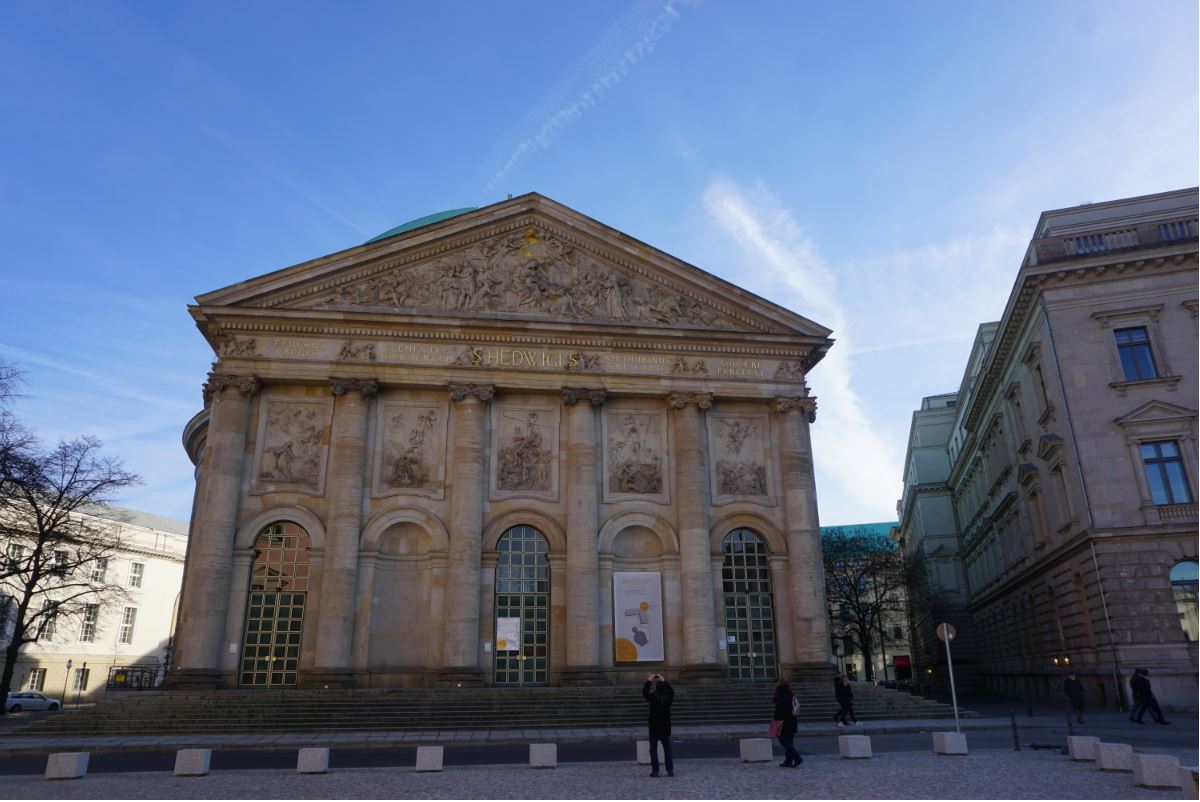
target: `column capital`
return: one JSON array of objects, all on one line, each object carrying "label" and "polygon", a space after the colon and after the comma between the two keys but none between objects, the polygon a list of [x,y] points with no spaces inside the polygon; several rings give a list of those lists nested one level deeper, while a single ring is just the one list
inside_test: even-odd
[{"label": "column capital", "polygon": [[606,401],[607,393],[605,389],[593,389],[585,388],[563,387],[563,403],[569,406],[573,406],[582,400],[589,401],[592,407],[597,407],[601,405]]},{"label": "column capital", "polygon": [[773,399],[772,404],[775,410],[781,413],[787,413],[796,410],[804,411],[809,423],[815,422],[817,406],[817,398],[809,396],[800,397],[778,396]]},{"label": "column capital", "polygon": [[713,394],[708,392],[673,392],[668,394],[668,402],[671,407],[677,409],[682,409],[689,405],[694,405],[703,410],[711,408]]},{"label": "column capital", "polygon": [[483,403],[491,401],[494,396],[495,390],[494,385],[460,384],[453,383],[449,385],[450,399],[454,401],[461,401],[467,398],[474,398]]},{"label": "column capital", "polygon": [[246,395],[254,395],[261,387],[261,382],[257,376],[210,372],[202,390],[205,407],[215,395],[228,387],[234,387]]},{"label": "column capital", "polygon": [[365,399],[376,394],[378,390],[378,381],[371,379],[330,378],[329,382],[331,391],[334,396],[340,396],[350,392],[355,392]]}]

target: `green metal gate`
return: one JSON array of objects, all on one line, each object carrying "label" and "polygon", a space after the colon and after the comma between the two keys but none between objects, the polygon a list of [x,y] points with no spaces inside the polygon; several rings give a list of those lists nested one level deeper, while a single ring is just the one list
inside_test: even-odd
[{"label": "green metal gate", "polygon": [[283,522],[269,525],[256,540],[247,604],[239,686],[253,688],[294,687],[297,683],[301,639],[309,578],[309,537],[304,529],[293,523]]},{"label": "green metal gate", "polygon": [[496,685],[545,685],[548,679],[549,631],[549,579],[548,544],[541,532],[529,526],[517,526],[506,531],[499,539],[495,581],[495,616],[498,624],[503,619],[519,619],[519,643],[502,642],[501,633],[497,631],[494,652],[493,678]]},{"label": "green metal gate", "polygon": [[750,529],[738,529],[727,535],[722,544],[724,556],[722,573],[730,680],[745,681],[773,679],[777,676],[777,661],[769,555],[767,548],[759,536]]}]

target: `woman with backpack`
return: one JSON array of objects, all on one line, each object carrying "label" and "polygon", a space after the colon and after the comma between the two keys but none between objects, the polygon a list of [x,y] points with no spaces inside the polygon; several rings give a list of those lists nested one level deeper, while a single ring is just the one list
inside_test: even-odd
[{"label": "woman with backpack", "polygon": [[785,761],[779,767],[797,767],[804,761],[794,746],[794,738],[797,731],[797,715],[799,711],[799,703],[793,693],[787,680],[782,678],[778,682],[773,695],[774,713],[771,730],[785,750]]}]

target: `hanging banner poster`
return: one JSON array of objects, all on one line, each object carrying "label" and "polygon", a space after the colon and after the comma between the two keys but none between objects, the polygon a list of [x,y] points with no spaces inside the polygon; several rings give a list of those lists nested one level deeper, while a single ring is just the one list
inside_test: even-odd
[{"label": "hanging banner poster", "polygon": [[498,653],[521,651],[521,617],[498,617],[496,627],[496,649]]},{"label": "hanging banner poster", "polygon": [[613,574],[614,628],[614,656],[616,662],[644,662],[665,660],[663,625],[661,583],[661,575],[657,572],[617,572]]}]

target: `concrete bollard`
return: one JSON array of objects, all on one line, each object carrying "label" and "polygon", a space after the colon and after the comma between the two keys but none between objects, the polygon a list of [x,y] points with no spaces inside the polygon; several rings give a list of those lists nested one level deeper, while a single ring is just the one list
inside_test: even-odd
[{"label": "concrete bollard", "polygon": [[1133,754],[1131,745],[1124,744],[1100,742],[1097,746],[1096,757],[1097,767],[1103,771],[1112,771],[1129,772],[1133,771]]},{"label": "concrete bollard", "polygon": [[1173,756],[1134,754],[1133,759],[1133,768],[1135,783],[1140,786],[1151,788],[1181,788],[1179,772],[1180,767],[1178,758]]},{"label": "concrete bollard", "polygon": [[529,753],[530,768],[556,768],[557,764],[557,743],[540,743],[538,744],[530,744]]},{"label": "concrete bollard", "polygon": [[1071,760],[1078,761],[1095,761],[1097,747],[1100,742],[1099,738],[1091,736],[1070,736],[1067,738],[1068,750]]},{"label": "concrete bollard", "polygon": [[773,760],[772,741],[767,738],[745,738],[739,740],[740,759],[744,762],[769,762]]},{"label": "concrete bollard", "polygon": [[934,753],[938,755],[968,755],[966,734],[958,732],[934,732],[932,736]]},{"label": "concrete bollard", "polygon": [[417,749],[415,770],[419,772],[439,772],[443,770],[444,746],[419,746]]},{"label": "concrete bollard", "polygon": [[844,735],[839,737],[839,753],[842,758],[853,759],[872,758],[872,750],[870,737],[863,735]]},{"label": "concrete bollard", "polygon": [[204,776],[209,772],[211,757],[211,749],[184,749],[177,752],[174,772],[175,776]]},{"label": "concrete bollard", "polygon": [[48,780],[77,779],[86,775],[89,762],[90,753],[84,752],[69,752],[65,753],[53,753],[48,756],[45,777]]},{"label": "concrete bollard", "polygon": [[1180,766],[1178,770],[1178,781],[1179,785],[1184,791],[1183,798],[1193,800],[1197,798],[1198,792],[1198,780],[1200,780],[1200,772],[1197,767]]},{"label": "concrete bollard", "polygon": [[312,748],[302,748],[298,750],[297,773],[306,774],[323,774],[329,771],[329,748]]},{"label": "concrete bollard", "polygon": [[[636,760],[638,765],[651,765],[650,746],[650,742],[647,740],[641,740],[637,742]],[[662,742],[660,741],[657,747],[658,756],[660,765],[665,764],[665,755]]]}]

